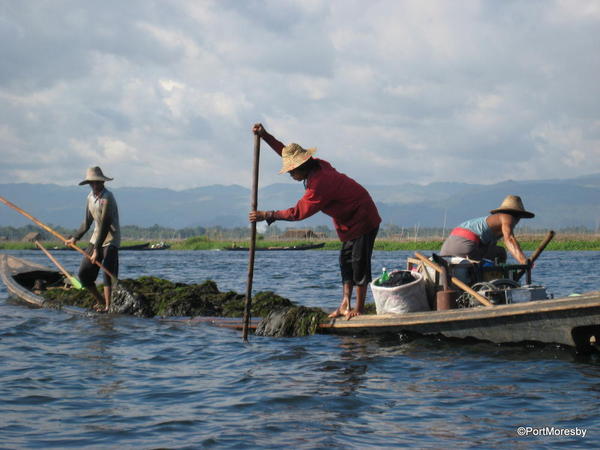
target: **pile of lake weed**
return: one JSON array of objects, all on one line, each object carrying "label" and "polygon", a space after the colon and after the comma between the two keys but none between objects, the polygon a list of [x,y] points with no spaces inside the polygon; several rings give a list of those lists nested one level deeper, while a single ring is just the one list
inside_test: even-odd
[{"label": "pile of lake weed", "polygon": [[75,306],[88,309],[93,307],[96,302],[92,294],[86,289],[65,289],[61,287],[52,287],[44,290],[39,294],[44,297],[45,301],[44,306],[49,307],[54,307],[58,308],[63,305]]},{"label": "pile of lake weed", "polygon": [[[271,291],[263,291],[256,294],[252,299],[251,312],[252,317],[265,317],[272,311],[293,306],[295,304],[288,299],[280,296]],[[242,296],[241,299],[236,299],[227,303],[224,307],[223,316],[226,317],[242,317],[244,312],[245,304],[245,296]]]},{"label": "pile of lake weed", "polygon": [[[144,317],[200,316],[243,317],[245,302],[245,296],[234,291],[220,292],[215,282],[209,279],[200,284],[192,284],[178,283],[156,277],[144,276],[137,279],[121,279],[113,289],[110,312]],[[55,305],[72,305],[90,309],[95,302],[93,296],[86,290],[65,289],[52,289],[43,292],[43,296]],[[256,293],[252,301],[251,316],[256,317],[265,317],[271,310],[292,306],[291,301],[270,291]]]},{"label": "pile of lake weed", "polygon": [[[256,327],[255,334],[259,336],[280,337],[295,337],[311,335],[316,333],[320,324],[329,322],[328,313],[319,308],[311,308],[300,306],[292,305],[288,307],[280,308],[272,308],[263,318]],[[376,307],[374,303],[365,304],[363,315],[372,315],[376,314]]]},{"label": "pile of lake weed", "polygon": [[319,308],[312,308],[301,306],[290,306],[273,310],[260,321],[254,333],[259,336],[284,337],[294,337],[311,335],[315,334],[318,328],[319,324],[327,321],[328,317],[326,312]]}]

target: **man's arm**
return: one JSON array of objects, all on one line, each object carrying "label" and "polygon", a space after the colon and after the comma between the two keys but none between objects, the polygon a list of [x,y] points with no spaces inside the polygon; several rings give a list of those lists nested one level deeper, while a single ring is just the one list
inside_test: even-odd
[{"label": "man's arm", "polygon": [[262,124],[258,123],[253,126],[253,133],[257,135],[261,138],[268,144],[269,144],[274,151],[280,156],[285,145],[270,134],[265,129]]},{"label": "man's arm", "polygon": [[111,199],[106,197],[102,200],[105,201],[100,220],[96,225],[98,228],[98,237],[95,246],[96,251],[100,251],[107,236],[109,231],[109,228],[112,222],[112,217],[109,212],[112,207],[111,203]]},{"label": "man's arm", "polygon": [[323,199],[312,189],[307,189],[303,197],[297,202],[296,206],[284,210],[274,211],[251,211],[249,215],[249,222],[258,222],[266,220],[269,225],[276,220],[293,221],[299,221],[307,218],[315,214],[321,210],[323,206]]},{"label": "man's arm", "polygon": [[517,261],[521,264],[527,264],[527,259],[522,250],[515,236],[513,231],[516,224],[516,219],[508,214],[501,214],[500,218],[503,238],[506,246],[509,251]]}]

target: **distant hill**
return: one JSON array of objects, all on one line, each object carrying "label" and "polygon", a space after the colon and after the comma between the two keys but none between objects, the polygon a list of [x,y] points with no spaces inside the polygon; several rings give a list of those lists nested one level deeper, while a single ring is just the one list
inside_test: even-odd
[{"label": "distant hill", "polygon": [[[506,181],[491,185],[448,183],[381,185],[366,186],[377,204],[384,223],[407,227],[452,227],[465,219],[487,214],[489,210],[498,206],[506,195],[514,194],[522,196],[526,208],[536,213],[536,217],[522,223],[534,228],[586,227],[593,230],[600,228],[600,174],[571,179],[527,181]],[[118,201],[122,224],[148,227],[156,224],[167,227],[180,228],[191,226],[222,226],[227,228],[247,225],[247,217],[250,201],[250,189],[237,185],[214,185],[179,191],[155,188],[111,188]],[[82,221],[85,196],[89,191],[89,187],[18,183],[20,184],[0,184],[0,194],[46,223],[74,228]],[[283,209],[294,205],[304,192],[301,183],[281,183],[263,187],[259,192],[259,209]],[[21,226],[29,223],[27,219],[0,204],[0,226]],[[303,222],[302,226],[331,225],[331,219],[320,213]]]}]

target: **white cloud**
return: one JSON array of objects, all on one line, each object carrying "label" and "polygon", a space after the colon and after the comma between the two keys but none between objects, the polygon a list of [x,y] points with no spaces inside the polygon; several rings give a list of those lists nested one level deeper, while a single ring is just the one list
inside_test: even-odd
[{"label": "white cloud", "polygon": [[[0,151],[2,180],[35,182],[43,178],[41,167],[55,174],[55,182],[71,184],[92,164],[108,165],[118,186],[132,185],[183,188],[216,183],[250,185],[252,160],[252,123],[262,121],[279,139],[318,147],[319,155],[364,183],[453,181],[492,182],[510,178],[558,178],[600,172],[598,109],[600,58],[596,48],[600,33],[600,8],[596,2],[581,0],[534,2],[381,0],[370,2],[344,0],[278,1],[141,1],[95,3],[59,0],[49,3],[14,2],[0,13],[0,36],[6,44],[0,48]],[[279,160],[263,143],[261,184],[289,180],[278,175]]]},{"label": "white cloud", "polygon": [[565,123],[548,123],[544,124],[532,131],[532,137],[537,141],[537,149],[544,159],[549,160],[555,160],[567,170],[572,169],[585,171],[588,166],[592,166],[597,167],[600,162],[600,122],[596,121],[589,124],[589,128],[585,129],[579,126]]}]

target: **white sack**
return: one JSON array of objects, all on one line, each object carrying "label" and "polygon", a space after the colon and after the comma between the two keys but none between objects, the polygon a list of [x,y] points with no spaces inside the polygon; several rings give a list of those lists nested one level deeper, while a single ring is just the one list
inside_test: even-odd
[{"label": "white sack", "polygon": [[398,286],[392,287],[376,286],[373,281],[370,284],[376,307],[377,314],[402,314],[410,312],[423,311],[431,310],[428,304],[424,277],[419,273],[411,271],[415,281]]}]

